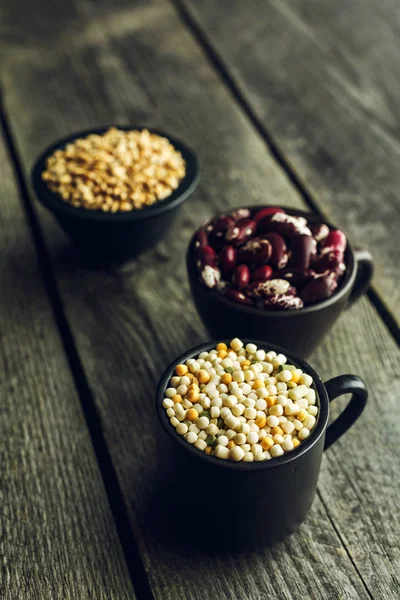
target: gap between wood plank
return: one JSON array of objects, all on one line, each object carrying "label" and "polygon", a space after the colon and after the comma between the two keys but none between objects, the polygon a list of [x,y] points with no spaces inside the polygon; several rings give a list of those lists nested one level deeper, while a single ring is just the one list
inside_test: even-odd
[{"label": "gap between wood plank", "polygon": [[48,253],[37,218],[33,210],[21,163],[3,105],[0,91],[0,132],[3,136],[18,187],[21,200],[26,213],[31,230],[38,261],[39,269],[43,279],[44,286],[49,298],[72,375],[81,403],[111,510],[123,551],[130,577],[138,600],[154,600],[150,586],[140,554],[129,522],[127,509],[108,447],[103,434],[100,418],[77,350],[69,327]]},{"label": "gap between wood plank", "polygon": [[[271,154],[311,210],[326,219],[326,216],[319,206],[317,201],[309,191],[288,161],[276,142],[246,100],[225,65],[200,27],[180,0],[169,0],[174,7],[185,26],[189,29],[193,36],[199,44],[211,65],[222,80],[255,129],[267,146]],[[384,323],[390,334],[400,347],[400,328],[386,303],[371,286],[366,293],[369,300]]]}]

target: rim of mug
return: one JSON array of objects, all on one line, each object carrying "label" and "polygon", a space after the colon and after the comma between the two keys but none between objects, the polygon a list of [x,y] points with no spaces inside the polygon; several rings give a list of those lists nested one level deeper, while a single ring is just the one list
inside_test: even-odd
[{"label": "rim of mug", "polygon": [[183,363],[190,358],[197,356],[202,352],[215,348],[218,343],[225,342],[228,346],[231,339],[225,339],[218,341],[213,340],[195,347],[182,354],[171,363],[164,372],[159,381],[156,393],[156,412],[160,423],[166,433],[172,441],[181,446],[183,450],[215,467],[240,470],[257,471],[274,468],[294,461],[310,450],[320,439],[326,430],[329,418],[329,398],[323,382],[317,373],[308,362],[289,351],[275,344],[247,338],[240,338],[244,345],[254,342],[259,348],[273,350],[283,354],[292,361],[288,364],[294,364],[313,377],[313,386],[317,394],[317,404],[319,411],[316,424],[308,437],[295,449],[281,456],[262,461],[250,462],[224,460],[216,457],[207,455],[190,444],[183,437],[176,433],[174,428],[171,424],[162,403],[165,396],[164,393],[177,365]]},{"label": "rim of mug", "polygon": [[[178,206],[190,197],[198,185],[200,177],[200,166],[197,153],[183,141],[156,128],[140,125],[131,125],[109,124],[79,131],[60,138],[45,148],[36,159],[31,171],[31,180],[37,199],[51,211],[87,221],[98,221],[111,223],[138,221],[153,217],[170,210]],[[70,143],[93,134],[98,135],[106,132],[111,128],[116,128],[122,131],[142,130],[146,129],[150,132],[165,138],[182,154],[187,166],[187,171],[176,189],[164,199],[158,201],[151,205],[125,212],[110,213],[99,210],[89,210],[82,207],[75,207],[66,202],[56,193],[51,191],[46,182],[42,180],[41,175],[45,169],[47,158],[57,150],[63,149]]]},{"label": "rim of mug", "polygon": [[[196,234],[205,226],[203,225],[196,229],[189,242],[187,252],[187,263],[190,276],[205,292],[210,294],[217,301],[230,308],[235,308],[240,311],[251,314],[260,316],[280,318],[294,318],[299,315],[320,310],[338,301],[345,296],[352,287],[356,277],[356,261],[354,251],[348,240],[345,252],[345,257],[346,271],[342,281],[338,290],[326,299],[299,309],[293,310],[269,310],[252,306],[248,306],[235,302],[211,289],[203,285],[198,279],[196,271],[197,269],[194,256],[194,243]],[[299,209],[277,205],[249,205],[230,209],[229,212],[223,211],[215,215],[211,218],[216,218],[230,213],[241,208],[246,208],[252,210],[270,206],[275,206],[278,208],[282,208],[289,214],[315,218],[315,222],[319,222],[327,224],[331,229],[337,229],[334,225],[316,213]]]}]

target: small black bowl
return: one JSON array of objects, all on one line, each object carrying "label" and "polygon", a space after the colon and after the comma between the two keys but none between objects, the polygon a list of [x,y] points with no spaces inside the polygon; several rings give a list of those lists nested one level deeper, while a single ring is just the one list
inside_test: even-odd
[{"label": "small black bowl", "polygon": [[[232,548],[235,544],[239,547],[270,545],[293,533],[306,518],[315,495],[323,452],[329,447],[353,425],[364,409],[368,395],[364,382],[356,375],[341,375],[323,383],[319,375],[307,362],[285,349],[267,342],[242,338],[243,344],[252,343],[266,350],[284,354],[288,359],[288,363],[295,365],[313,378],[319,412],[316,423],[309,437],[296,449],[279,457],[259,462],[234,462],[207,455],[191,445],[175,431],[162,405],[165,391],[177,365],[215,347],[218,342],[209,342],[190,350],[179,357],[167,368],[160,380],[156,394],[156,411],[158,423],[158,455],[159,477],[163,484],[162,502],[167,506],[172,505],[167,518],[175,523],[175,531],[183,527],[186,534],[185,515],[196,515],[198,519],[194,530],[190,534],[192,538],[197,540],[204,534],[212,545],[219,539],[224,541]],[[329,404],[336,398],[347,393],[352,393],[350,402],[338,417],[329,424]],[[221,340],[229,345],[230,339]]]},{"label": "small black bowl", "polygon": [[[199,281],[198,270],[195,259],[195,238],[197,230],[189,242],[187,253],[187,270],[192,296],[198,312],[206,327],[214,338],[235,337],[251,337],[280,344],[306,359],[333,326],[343,310],[353,304],[369,286],[373,272],[372,257],[367,251],[354,249],[348,242],[345,254],[346,272],[336,292],[327,299],[297,310],[268,310],[239,304],[208,288]],[[311,223],[326,223],[332,228],[336,228],[331,224],[326,222],[318,215],[282,206],[289,215],[305,217]],[[263,206],[245,206],[253,211]]]},{"label": "small black bowl", "polygon": [[[186,163],[186,174],[177,189],[165,199],[145,208],[112,214],[96,210],[92,211],[71,206],[50,190],[41,177],[46,165],[46,160],[55,150],[64,148],[67,144],[91,134],[101,134],[107,131],[111,126],[81,131],[60,140],[46,149],[37,160],[32,171],[32,184],[38,199],[46,208],[52,212],[64,230],[76,246],[87,255],[96,260],[120,263],[133,258],[154,245],[164,236],[177,214],[181,204],[191,196],[199,181],[200,172],[198,159],[196,153],[182,142],[158,130],[149,129],[150,132],[167,138],[182,155]],[[116,126],[122,130],[144,129],[144,127],[130,126]]]}]

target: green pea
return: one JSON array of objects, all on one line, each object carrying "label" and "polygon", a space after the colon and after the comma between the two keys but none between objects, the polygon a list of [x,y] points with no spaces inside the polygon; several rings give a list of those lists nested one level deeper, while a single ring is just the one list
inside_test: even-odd
[{"label": "green pea", "polygon": [[287,364],[283,365],[279,365],[278,370],[280,372],[282,372],[284,370],[288,370],[292,371],[296,370],[297,367],[293,365],[290,365]]},{"label": "green pea", "polygon": [[207,445],[213,445],[213,444],[216,439],[214,435],[210,434],[210,436],[209,434],[205,440],[205,441]]},{"label": "green pea", "polygon": [[224,422],[222,418],[221,417],[218,421],[217,425],[219,429],[223,429],[224,426]]},{"label": "green pea", "polygon": [[234,372],[234,371],[232,367],[228,367],[225,369],[227,373],[233,374]]},{"label": "green pea", "polygon": [[210,419],[210,412],[208,411],[204,411],[198,416],[203,417],[208,417],[206,418]]}]

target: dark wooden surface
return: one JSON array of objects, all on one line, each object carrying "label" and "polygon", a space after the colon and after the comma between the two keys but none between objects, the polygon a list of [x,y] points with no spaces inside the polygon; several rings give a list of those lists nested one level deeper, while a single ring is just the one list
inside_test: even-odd
[{"label": "dark wooden surface", "polygon": [[134,593],[77,393],[37,263],[33,241],[18,195],[11,167],[3,143],[0,138],[0,252],[1,256],[0,279],[0,436],[0,596],[2,600],[20,600],[135,599]]},{"label": "dark wooden surface", "polygon": [[[174,356],[208,337],[189,301],[183,254],[192,230],[215,211],[249,201],[260,204],[273,198],[278,203],[302,207],[306,205],[290,174],[268,150],[263,129],[255,126],[202,38],[210,36],[225,46],[234,46],[235,36],[210,22],[200,32],[177,6],[165,0],[104,2],[37,3],[27,6],[20,0],[5,7],[0,26],[5,43],[1,73],[5,115],[23,172],[26,176],[38,152],[55,138],[78,129],[111,122],[159,126],[190,142],[198,151],[203,167],[202,183],[165,241],[136,261],[119,269],[88,268],[49,215],[32,203],[46,246],[44,256],[52,266],[44,272],[48,291],[13,290],[22,303],[26,293],[43,298],[47,292],[67,323],[61,335],[73,336],[67,352],[76,354],[84,369],[71,360],[73,376],[83,379],[83,406],[94,404],[99,420],[85,412],[92,435],[103,434],[113,462],[126,513],[141,556],[129,570],[139,599],[255,599],[267,597],[300,598],[399,598],[399,463],[396,459],[400,422],[397,410],[400,390],[399,349],[375,307],[366,298],[345,314],[330,337],[310,360],[325,379],[349,371],[363,376],[371,390],[369,406],[357,425],[324,456],[318,493],[309,518],[297,535],[270,551],[217,556],[211,542],[209,552],[177,547],[173,539],[162,536],[153,525],[150,497],[154,489],[155,446],[152,395],[158,375]],[[84,513],[85,499],[91,488],[81,469],[69,469],[68,476],[79,509]],[[106,570],[102,565],[101,542],[95,543],[90,564],[81,559],[93,581]],[[72,431],[86,431],[83,421],[79,428],[67,412],[62,433],[74,444]],[[59,585],[61,559],[45,562],[52,585]],[[18,239],[28,238],[22,207],[14,226]],[[203,20],[217,8],[211,2],[191,6]],[[318,207],[328,214],[336,215],[327,194],[318,195]],[[70,536],[76,516],[70,506],[63,525]],[[20,471],[20,480],[31,486],[36,479],[28,467]],[[300,172],[309,193],[316,194],[305,165]],[[129,587],[121,574],[120,593],[104,597],[129,597]],[[387,245],[373,245],[378,261],[383,262]],[[114,570],[109,579],[114,583],[120,549],[107,567]],[[387,280],[393,291],[396,286],[394,267],[389,268]],[[73,584],[86,593],[77,568]],[[105,488],[110,491],[109,471],[102,470]],[[126,557],[130,554],[129,538],[121,538]],[[142,578],[140,559],[151,586],[150,592]],[[48,324],[48,335],[57,336],[56,323]],[[265,20],[248,28],[256,36]],[[40,522],[32,523],[32,536],[40,534]],[[278,12],[287,11],[285,3],[273,3]],[[4,348],[13,347],[11,333],[4,342]],[[70,382],[67,363],[59,369]],[[314,87],[315,99],[323,89],[322,84]],[[290,90],[291,67],[285,67]],[[57,457],[62,463],[63,449],[57,449]],[[336,177],[340,178],[343,170],[338,163]],[[41,430],[44,426],[36,422],[32,428]],[[351,229],[356,241],[360,230]],[[58,381],[54,373],[47,378]]]}]

